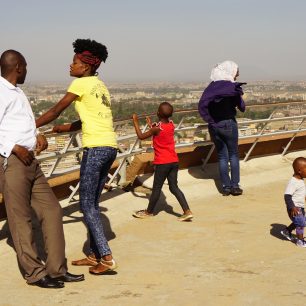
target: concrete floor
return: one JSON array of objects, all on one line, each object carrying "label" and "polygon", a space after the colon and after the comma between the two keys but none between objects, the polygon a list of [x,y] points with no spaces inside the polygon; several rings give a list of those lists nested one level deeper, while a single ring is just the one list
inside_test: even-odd
[{"label": "concrete floor", "polygon": [[[305,281],[306,277],[305,261],[306,249],[300,248],[280,236],[280,230],[289,223],[282,194],[292,173],[291,162],[296,156],[306,156],[305,152],[290,153],[285,159],[279,156],[257,158],[241,164],[241,184],[245,193],[238,197],[223,197],[217,192],[218,178],[215,165],[208,165],[204,171],[199,167],[179,171],[179,184],[186,196],[194,214],[193,222],[180,223],[176,219],[181,212],[176,199],[171,195],[165,184],[159,204],[158,213],[155,217],[145,220],[133,219],[132,211],[146,207],[148,200],[142,193],[134,194],[116,190],[103,193],[101,199],[102,216],[113,253],[119,267],[116,274],[100,276],[89,275],[87,267],[76,267],[69,265],[70,273],[85,273],[86,281],[78,283],[67,283],[65,289],[53,290],[27,286],[20,273],[5,221],[0,222],[0,270],[2,274],[0,278],[0,306],[32,306],[83,305],[94,306],[123,305],[182,305],[186,306],[207,305],[306,305]],[[69,205],[63,201],[64,215],[64,226],[66,238],[66,252],[69,261],[83,257],[84,243],[87,239],[86,232],[78,206],[78,201]],[[146,185],[152,185],[152,177],[142,177]]]}]

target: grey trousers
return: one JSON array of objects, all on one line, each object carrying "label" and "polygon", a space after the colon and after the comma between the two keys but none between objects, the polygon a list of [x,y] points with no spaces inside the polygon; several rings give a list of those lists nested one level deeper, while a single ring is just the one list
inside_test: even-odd
[{"label": "grey trousers", "polygon": [[[65,244],[62,219],[62,209],[58,201],[48,183],[43,173],[37,160],[35,158],[30,166],[26,166],[13,154],[8,158],[0,157],[0,187],[4,197],[8,220],[10,230],[16,251],[18,260],[24,272],[24,277],[29,284],[37,281],[48,274],[52,277],[57,277],[63,275],[67,272],[67,265],[65,255]],[[31,207],[36,214],[42,230],[47,258],[45,263],[42,262],[38,255],[34,239],[31,218]]]}]

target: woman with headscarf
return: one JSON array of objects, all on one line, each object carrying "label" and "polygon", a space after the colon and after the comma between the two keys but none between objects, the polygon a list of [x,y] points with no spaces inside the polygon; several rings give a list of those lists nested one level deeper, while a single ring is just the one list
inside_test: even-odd
[{"label": "woman with headscarf", "polygon": [[[212,81],[204,91],[198,105],[199,112],[202,118],[208,123],[208,127],[211,138],[215,145],[217,152],[219,164],[219,170],[222,187],[222,194],[226,196],[231,195],[241,195],[243,191],[239,186],[240,178],[239,156],[238,145],[238,126],[235,118],[237,107],[241,112],[245,112],[245,104],[242,98],[243,92],[241,86],[247,83],[239,83],[235,81],[239,75],[238,65],[231,61],[224,61],[213,68],[210,77]],[[229,163],[230,167],[231,176],[229,174]]]},{"label": "woman with headscarf", "polygon": [[73,44],[75,54],[70,69],[70,76],[75,77],[64,96],[58,103],[36,120],[36,126],[40,127],[54,120],[73,102],[75,102],[75,108],[81,119],[70,124],[54,126],[53,132],[66,132],[82,129],[82,136],[83,154],[80,172],[80,208],[83,213],[85,223],[88,229],[90,242],[90,251],[87,257],[82,259],[73,261],[71,264],[81,266],[91,266],[88,271],[93,274],[102,274],[110,270],[114,270],[117,266],[114,260],[106,238],[104,232],[99,209],[99,198],[106,181],[109,170],[116,157],[117,151],[117,146],[116,135],[113,129],[113,123],[110,99],[110,95],[104,83],[99,79],[97,71],[102,61],[105,62],[108,55],[107,48],[103,45],[93,40],[87,39],[77,39]]}]

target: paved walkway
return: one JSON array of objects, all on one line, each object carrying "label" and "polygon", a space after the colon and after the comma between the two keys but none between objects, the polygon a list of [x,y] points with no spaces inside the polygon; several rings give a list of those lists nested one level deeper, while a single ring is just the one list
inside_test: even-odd
[{"label": "paved walkway", "polygon": [[[133,210],[145,208],[148,201],[142,194],[127,193],[117,190],[102,194],[102,210],[108,237],[115,257],[119,264],[117,274],[100,276],[89,275],[86,267],[68,267],[72,273],[85,273],[86,281],[79,283],[68,283],[64,289],[51,290],[28,286],[22,278],[17,265],[15,254],[8,236],[7,223],[3,221],[0,225],[0,272],[0,306],[31,306],[86,305],[90,306],[163,305],[182,305],[187,306],[218,305],[306,305],[305,281],[306,277],[306,270],[305,266],[306,250],[298,247],[280,236],[279,231],[289,222],[283,200],[283,194],[285,186],[292,173],[291,163],[294,157],[306,155],[304,151],[288,155],[285,159],[278,156],[259,158],[241,164],[242,176],[241,182],[245,192],[241,197],[222,197],[216,190],[216,165],[209,165],[204,171],[199,167],[179,171],[179,182],[195,215],[194,222],[179,223],[176,219],[180,209],[175,199],[164,186],[159,208],[163,209],[153,218],[146,220],[134,219],[131,215]],[[64,210],[64,226],[66,238],[68,261],[82,257],[86,232],[77,203],[67,206],[63,203]],[[144,183],[152,185],[152,176]]]}]

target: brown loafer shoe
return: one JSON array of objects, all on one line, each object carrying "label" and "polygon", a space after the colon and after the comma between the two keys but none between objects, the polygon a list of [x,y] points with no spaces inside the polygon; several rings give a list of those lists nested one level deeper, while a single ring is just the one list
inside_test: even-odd
[{"label": "brown loafer shoe", "polygon": [[117,267],[117,265],[113,258],[111,261],[107,261],[102,259],[101,260],[98,264],[93,267],[89,268],[89,272],[92,274],[97,275],[101,275],[107,272],[115,270]]},{"label": "brown loafer shoe", "polygon": [[96,266],[99,262],[101,260],[96,259],[96,257],[92,254],[87,257],[79,260],[75,260],[71,262],[72,265],[79,266]]}]

